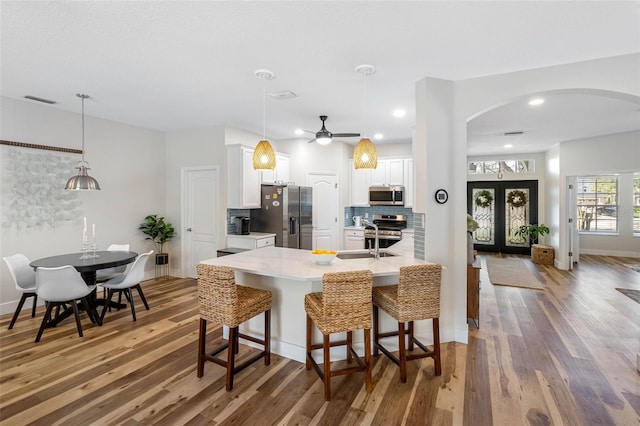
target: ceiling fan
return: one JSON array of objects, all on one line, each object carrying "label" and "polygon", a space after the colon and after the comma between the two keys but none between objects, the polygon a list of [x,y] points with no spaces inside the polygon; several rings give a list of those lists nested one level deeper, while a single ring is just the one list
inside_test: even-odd
[{"label": "ceiling fan", "polygon": [[326,145],[331,143],[333,137],[357,137],[361,135],[358,133],[333,133],[327,130],[325,126],[325,121],[328,117],[324,115],[319,116],[322,122],[322,127],[318,132],[314,132],[305,130],[305,132],[310,133],[315,133],[315,138],[309,141],[309,143],[316,142],[322,145]]}]

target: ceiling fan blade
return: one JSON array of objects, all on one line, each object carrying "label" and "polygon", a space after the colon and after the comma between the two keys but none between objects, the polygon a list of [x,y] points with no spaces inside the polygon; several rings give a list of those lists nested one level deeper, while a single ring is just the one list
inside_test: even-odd
[{"label": "ceiling fan blade", "polygon": [[359,137],[360,135],[360,133],[332,133],[333,137]]},{"label": "ceiling fan blade", "polygon": [[314,134],[316,133],[315,131],[311,131],[305,130],[303,128],[303,132],[310,133],[310,134]]},{"label": "ceiling fan blade", "polygon": [[316,139],[314,138],[310,140],[309,139],[308,143],[312,143],[316,142]]}]

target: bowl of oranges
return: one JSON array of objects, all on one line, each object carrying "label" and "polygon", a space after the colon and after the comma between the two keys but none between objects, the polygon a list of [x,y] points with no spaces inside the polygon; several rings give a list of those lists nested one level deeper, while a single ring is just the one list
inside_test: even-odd
[{"label": "bowl of oranges", "polygon": [[312,259],[316,264],[323,265],[327,265],[331,263],[336,256],[337,251],[333,250],[316,249],[311,252]]}]

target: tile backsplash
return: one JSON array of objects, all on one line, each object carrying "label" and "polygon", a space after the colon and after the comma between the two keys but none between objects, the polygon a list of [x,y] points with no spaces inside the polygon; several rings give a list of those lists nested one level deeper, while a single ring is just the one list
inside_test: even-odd
[{"label": "tile backsplash", "polygon": [[234,217],[239,216],[243,216],[250,217],[250,209],[227,209],[227,235],[236,235],[236,228],[234,220]]},{"label": "tile backsplash", "polygon": [[368,214],[368,218],[370,221],[373,214],[382,214],[405,215],[407,220],[407,228],[414,228],[414,215],[412,209],[403,207],[393,206],[373,206],[369,207],[345,207],[344,211],[345,213],[345,226],[353,226],[353,216],[362,216],[364,219]]}]

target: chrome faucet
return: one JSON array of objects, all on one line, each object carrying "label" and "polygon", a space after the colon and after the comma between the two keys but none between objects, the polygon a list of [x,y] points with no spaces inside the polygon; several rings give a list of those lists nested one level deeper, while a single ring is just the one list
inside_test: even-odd
[{"label": "chrome faucet", "polygon": [[[380,258],[379,249],[379,233],[378,226],[374,223],[371,222],[366,219],[362,218],[362,222],[364,225],[373,227],[375,230],[374,256],[376,260]],[[371,253],[371,248],[369,243],[369,253]]]}]

